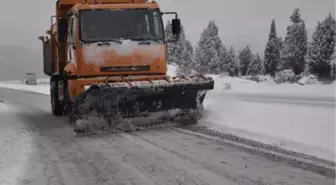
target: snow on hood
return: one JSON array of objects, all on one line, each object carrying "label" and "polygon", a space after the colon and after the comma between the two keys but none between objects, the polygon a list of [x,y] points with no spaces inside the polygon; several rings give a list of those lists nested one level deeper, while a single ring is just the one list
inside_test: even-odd
[{"label": "snow on hood", "polygon": [[153,62],[159,57],[164,57],[165,53],[164,44],[159,44],[155,42],[151,42],[147,45],[138,44],[144,41],[141,41],[123,40],[121,44],[114,42],[109,42],[109,45],[98,46],[98,43],[86,44],[83,47],[83,53],[84,61],[88,64],[95,64],[100,65],[105,63],[106,59],[105,53],[113,52],[116,55],[123,57],[132,57],[135,53],[142,56],[142,58],[146,58],[146,62],[149,63]]},{"label": "snow on hood", "polygon": [[179,67],[175,64],[169,64],[168,67],[168,71],[167,72],[169,76],[176,76],[176,69]]}]

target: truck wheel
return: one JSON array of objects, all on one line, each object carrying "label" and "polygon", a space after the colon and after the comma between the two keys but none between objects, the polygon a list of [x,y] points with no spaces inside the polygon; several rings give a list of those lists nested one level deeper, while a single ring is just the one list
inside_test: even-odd
[{"label": "truck wheel", "polygon": [[52,80],[50,86],[51,84],[51,94],[50,96],[51,100],[51,104],[52,114],[55,116],[61,116],[63,115],[64,105],[62,104],[60,104],[58,97],[58,85],[56,81]]}]

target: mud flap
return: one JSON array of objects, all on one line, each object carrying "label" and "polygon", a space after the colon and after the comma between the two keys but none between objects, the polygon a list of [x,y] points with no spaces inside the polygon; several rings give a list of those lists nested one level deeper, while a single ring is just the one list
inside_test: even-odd
[{"label": "mud flap", "polygon": [[101,84],[95,84],[88,88],[87,90],[77,97],[73,105],[71,114],[73,124],[78,120],[85,120],[92,119],[93,117],[102,119],[111,124],[114,126],[126,118],[144,117],[149,116],[153,113],[174,110],[179,110],[184,113],[191,110],[195,110],[203,106],[203,102],[207,91],[214,89],[214,81],[210,78],[199,77],[188,79],[184,78],[177,80],[170,81],[164,80],[160,80],[146,81],[109,83]]}]

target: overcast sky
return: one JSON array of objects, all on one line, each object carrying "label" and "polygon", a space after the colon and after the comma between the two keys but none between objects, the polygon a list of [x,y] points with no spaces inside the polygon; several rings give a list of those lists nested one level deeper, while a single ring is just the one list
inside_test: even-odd
[{"label": "overcast sky", "polygon": [[[207,24],[209,20],[213,19],[219,27],[223,42],[227,45],[237,44],[234,42],[241,42],[244,38],[246,43],[261,42],[266,42],[271,20],[275,19],[278,32],[283,36],[285,32],[286,26],[289,22],[289,17],[294,8],[300,8],[302,17],[306,22],[307,28],[314,28],[318,20],[322,20],[330,11],[335,17],[335,0],[202,0],[156,0],[160,3],[162,11],[177,11],[186,29],[188,36],[194,45],[198,41],[200,33]],[[38,36],[45,33],[46,28],[49,27],[51,15],[55,14],[54,7],[55,0],[12,0],[2,2],[0,8],[0,42],[3,43],[21,44],[32,49],[39,49],[39,45]]]}]

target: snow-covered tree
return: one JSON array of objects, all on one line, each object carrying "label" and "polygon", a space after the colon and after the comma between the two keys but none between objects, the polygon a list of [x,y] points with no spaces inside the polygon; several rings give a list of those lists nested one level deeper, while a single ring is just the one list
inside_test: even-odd
[{"label": "snow-covered tree", "polygon": [[225,69],[224,70],[226,73],[227,71],[230,76],[238,76],[239,74],[239,61],[237,55],[236,57],[236,52],[234,48],[231,46],[227,52],[226,58],[224,62]]},{"label": "snow-covered tree", "polygon": [[252,59],[251,64],[250,62],[248,67],[247,74],[248,75],[256,75],[263,74],[264,72],[264,66],[263,62],[260,57],[258,53],[252,55]]},{"label": "snow-covered tree", "polygon": [[[177,55],[176,53],[180,47],[181,47],[180,42],[172,42],[174,43],[169,43],[167,44],[168,48],[168,63],[171,64],[175,63],[176,61],[175,56]],[[165,36],[166,40],[169,40],[176,39],[174,35],[172,33],[172,25],[171,21],[168,21],[165,28]]]},{"label": "snow-covered tree", "polygon": [[284,41],[283,39],[280,35],[278,38],[278,42],[280,51],[280,54],[283,47],[284,43],[283,45]]},{"label": "snow-covered tree", "polygon": [[[276,67],[276,72],[282,71],[284,69],[285,63],[283,60],[284,52],[284,39],[283,41],[282,37],[278,37],[279,44],[279,48],[280,52],[279,51],[280,57],[279,61]],[[266,66],[265,69],[266,71]]]},{"label": "snow-covered tree", "polygon": [[283,49],[281,58],[282,64],[281,68],[282,70],[287,69],[292,69],[295,74],[297,75],[303,72],[305,67],[305,57],[308,49],[308,45],[307,32],[304,21],[301,18],[300,11],[299,9],[295,9],[293,13],[290,17],[292,24],[287,27],[287,34],[285,40],[283,44]]},{"label": "snow-covered tree", "polygon": [[246,47],[239,51],[238,56],[240,67],[240,68],[241,75],[246,75],[247,73],[247,72],[249,65],[252,61],[252,54],[251,50],[249,46],[246,46]]},{"label": "snow-covered tree", "polygon": [[313,35],[311,46],[309,66],[311,73],[323,78],[329,78],[332,73],[331,73],[333,65],[333,56],[335,45],[335,19],[329,14],[325,19],[323,22],[319,22]]},{"label": "snow-covered tree", "polygon": [[282,43],[281,38],[278,38],[277,35],[275,22],[273,19],[272,21],[269,35],[268,37],[268,41],[265,48],[264,60],[265,68],[265,73],[274,76],[278,66],[280,62],[280,53],[282,45]]},{"label": "snow-covered tree", "polygon": [[220,52],[220,58],[219,69],[220,73],[227,72],[226,69],[228,68],[227,66],[226,59],[227,61],[228,52],[225,46],[223,45]]},{"label": "snow-covered tree", "polygon": [[331,79],[335,80],[336,78],[336,47],[334,50],[334,53],[332,57],[331,64],[331,68],[330,75]]},{"label": "snow-covered tree", "polygon": [[310,65],[312,61],[311,57],[312,55],[312,41],[308,41],[308,47],[307,52],[305,57],[306,65],[305,63],[305,68],[303,74],[306,75],[310,74]]},{"label": "snow-covered tree", "polygon": [[207,26],[203,31],[201,34],[200,40],[198,41],[195,53],[195,59],[198,66],[197,70],[200,72],[205,73],[218,73],[220,70],[220,56],[223,45],[221,40],[219,36],[219,31],[214,21],[210,21]]},{"label": "snow-covered tree", "polygon": [[[183,25],[181,25],[181,33],[179,38],[180,39],[175,42],[169,42],[168,45],[168,63],[171,64],[177,64],[179,67],[180,74],[188,75],[194,67],[193,50],[192,46],[190,42],[186,37],[185,31]],[[175,39],[173,35],[172,34],[172,25],[170,21],[168,21],[168,22],[165,29],[165,33],[166,39],[171,40]]]},{"label": "snow-covered tree", "polygon": [[177,75],[190,75],[192,71],[195,67],[193,51],[192,45],[189,40],[186,39],[184,42],[184,47],[181,54],[181,61],[179,66],[177,70]]},{"label": "snow-covered tree", "polygon": [[[319,76],[321,76],[317,74],[323,73],[324,69],[330,67],[328,64],[328,61],[324,60],[322,60],[322,50],[321,52],[322,47],[323,37],[324,37],[323,28],[322,22],[318,21],[317,25],[312,37],[312,41],[308,44],[310,44],[308,48],[309,48],[309,61],[308,59],[309,65],[309,69],[312,74],[316,74]],[[323,69],[322,72],[319,72],[321,67]]]}]

